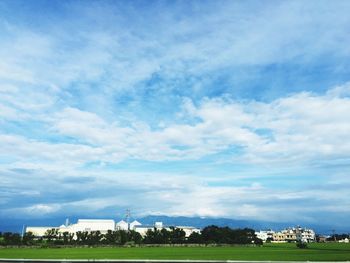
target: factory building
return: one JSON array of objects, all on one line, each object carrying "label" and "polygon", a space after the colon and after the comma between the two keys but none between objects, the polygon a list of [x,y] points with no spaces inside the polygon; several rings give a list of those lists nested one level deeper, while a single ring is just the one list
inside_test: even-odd
[{"label": "factory building", "polygon": [[[108,230],[114,231],[121,230],[133,230],[139,233],[143,236],[145,236],[147,231],[155,228],[160,230],[163,229],[171,230],[171,226],[164,226],[162,222],[157,222],[153,225],[143,225],[136,220],[130,223],[123,220],[116,223],[115,221],[111,219],[107,220],[103,219],[80,219],[74,224],[70,224],[67,220],[66,224],[56,227],[49,226],[43,227],[36,227],[30,226],[26,227],[26,232],[32,232],[34,236],[39,237],[43,237],[48,230],[53,229],[57,229],[58,233],[62,233],[67,232],[71,234],[75,234],[80,231],[80,232],[84,232],[99,231],[103,234],[107,233]],[[175,228],[179,228],[183,229],[186,234],[186,237],[190,236],[194,232],[200,232],[200,229],[194,227],[186,226],[174,226]]]}]

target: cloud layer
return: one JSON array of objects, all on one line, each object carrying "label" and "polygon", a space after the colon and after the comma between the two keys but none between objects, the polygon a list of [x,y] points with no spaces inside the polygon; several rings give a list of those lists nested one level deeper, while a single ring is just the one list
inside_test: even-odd
[{"label": "cloud layer", "polygon": [[1,217],[25,217],[75,215],[111,217],[129,206],[137,215],[153,214],[219,216],[294,222],[317,222],[321,214],[332,213],[328,222],[344,226],[349,215],[349,185],[350,131],[349,40],[349,2],[337,1],[331,5],[327,2],[277,1],[262,5],[258,2],[142,2],[135,3],[99,2],[53,1],[49,4],[12,1],[1,3],[0,72],[0,195]]}]

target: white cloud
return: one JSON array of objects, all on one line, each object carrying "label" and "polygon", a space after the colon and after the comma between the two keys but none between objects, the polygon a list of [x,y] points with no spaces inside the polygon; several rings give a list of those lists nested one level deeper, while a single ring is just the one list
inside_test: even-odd
[{"label": "white cloud", "polygon": [[[222,4],[214,3],[199,8],[207,15],[199,12],[180,18],[174,15],[174,10],[163,7],[161,11],[154,7],[154,18],[127,5],[120,7],[107,4],[98,8],[100,15],[96,17],[90,13],[96,13],[97,7],[93,4],[73,9],[79,20],[71,19],[67,24],[62,22],[61,27],[66,26],[65,30],[55,24],[47,23],[46,29],[50,34],[45,34],[32,28],[3,23],[2,28],[5,33],[1,43],[1,51],[0,78],[27,84],[50,86],[56,85],[65,90],[78,83],[85,90],[88,83],[97,81],[102,84],[98,89],[108,96],[112,90],[134,90],[142,82],[148,80],[154,75],[160,75],[166,84],[171,84],[173,80],[187,76],[206,77],[209,73],[225,68],[244,65],[266,65],[296,61],[306,64],[322,56],[344,57],[349,55],[347,28],[349,24],[346,14],[349,7],[348,3],[338,3],[331,7],[324,4],[316,4],[318,12],[314,12],[315,3],[295,2],[285,2],[256,7],[243,4]],[[124,21],[125,17],[135,17],[134,21]],[[158,22],[150,27],[149,20]],[[179,5],[179,9],[187,9],[186,5]],[[103,29],[99,27],[100,23],[104,24]]]},{"label": "white cloud", "polygon": [[31,206],[26,207],[16,208],[7,209],[3,211],[3,214],[9,216],[9,215],[13,215],[16,217],[17,214],[19,214],[36,218],[40,217],[56,212],[62,207],[58,204],[36,204]]},{"label": "white cloud", "polygon": [[[147,123],[125,125],[118,123],[118,119],[112,122],[106,120],[96,114],[70,107],[64,109],[42,120],[48,122],[48,126],[52,126],[46,131],[57,136],[67,136],[76,140],[78,144],[66,143],[53,143],[28,139],[22,136],[8,135],[2,135],[0,141],[2,148],[8,153],[12,153],[16,159],[23,161],[29,156],[31,160],[46,161],[79,165],[93,161],[116,163],[126,159],[138,159],[159,161],[166,160],[197,159],[207,155],[219,153],[234,147],[239,147],[239,152],[234,151],[232,156],[226,154],[227,160],[244,162],[261,163],[307,163],[326,160],[330,162],[348,158],[350,154],[349,134],[350,126],[350,120],[348,116],[350,109],[350,98],[336,95],[337,87],[324,94],[298,93],[266,103],[253,101],[247,102],[241,102],[228,99],[206,99],[186,112],[187,108],[181,113],[179,121],[185,120],[186,124],[169,123],[154,131]],[[196,122],[187,122],[194,118]]]},{"label": "white cloud", "polygon": [[[117,6],[88,4],[70,9],[79,20],[70,18],[57,24],[43,23],[42,31],[26,26],[0,22],[3,30],[0,46],[0,164],[3,187],[12,188],[28,197],[45,190],[45,182],[85,176],[93,179],[85,185],[89,191],[101,187],[95,198],[80,196],[62,202],[62,208],[57,201],[31,204],[22,209],[23,213],[55,213],[63,209],[83,207],[94,211],[111,206],[125,204],[135,205],[140,212],[166,213],[176,215],[234,216],[264,218],[276,217],[283,209],[285,218],[299,217],[313,205],[302,208],[290,204],[287,208],[269,201],[300,202],[305,198],[323,202],[341,200],[334,210],[340,211],[348,192],[324,190],[308,192],[302,189],[278,190],[261,185],[216,187],[209,185],[224,173],[226,182],[249,177],[254,172],[254,180],[260,176],[259,164],[271,167],[276,175],[287,174],[282,168],[347,165],[350,158],[350,113],[349,83],[322,92],[299,92],[268,101],[256,101],[247,97],[242,102],[222,93],[220,83],[210,84],[210,79],[227,74],[239,79],[241,74],[251,74],[244,68],[277,67],[298,69],[302,66],[331,61],[333,71],[346,72],[346,59],[349,55],[349,3],[341,2],[334,5],[294,1],[260,6],[252,6],[239,3],[212,3],[207,6],[195,3],[193,9],[178,7],[185,15],[177,16],[173,9],[154,7],[147,14],[127,5]],[[190,175],[180,176],[175,172],[156,172],[137,163],[151,161],[156,171],[159,164],[170,163],[170,168],[185,166],[188,160],[202,161],[181,172]],[[110,185],[131,191],[129,199],[118,196],[107,198],[102,193]],[[257,167],[254,171],[231,171],[231,167],[220,168],[218,164]],[[332,180],[344,183],[349,182],[346,166],[340,175],[332,172]],[[169,97],[165,110],[157,104],[158,99]],[[66,182],[61,186],[68,194],[75,187]],[[4,194],[4,205],[16,195],[11,192]],[[148,118],[158,120],[161,116],[161,125],[156,127]],[[228,89],[235,95],[240,81]],[[32,184],[33,192],[25,192],[26,183]],[[160,112],[153,112],[154,103]],[[211,165],[218,165],[213,169],[205,170]],[[299,175],[288,172],[291,178]],[[139,172],[125,172],[129,168]],[[176,105],[183,98],[183,105]],[[167,115],[169,108],[174,112]],[[262,88],[266,83],[258,83]]]},{"label": "white cloud", "polygon": [[26,212],[32,215],[40,215],[45,214],[52,213],[58,210],[61,207],[57,204],[52,205],[48,204],[38,204],[33,206],[25,208],[25,212]]}]

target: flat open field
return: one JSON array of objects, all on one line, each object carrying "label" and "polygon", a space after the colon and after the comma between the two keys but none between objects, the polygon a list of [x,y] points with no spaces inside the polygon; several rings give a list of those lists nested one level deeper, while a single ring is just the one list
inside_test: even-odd
[{"label": "flat open field", "polygon": [[180,259],[225,260],[259,260],[304,261],[346,261],[350,260],[350,244],[329,243],[325,244],[309,244],[309,249],[300,249],[296,248],[295,244],[267,244],[261,247],[246,247],[242,246],[232,247],[134,247],[124,248],[122,247],[88,248],[8,248],[0,249],[0,258],[45,259]]}]

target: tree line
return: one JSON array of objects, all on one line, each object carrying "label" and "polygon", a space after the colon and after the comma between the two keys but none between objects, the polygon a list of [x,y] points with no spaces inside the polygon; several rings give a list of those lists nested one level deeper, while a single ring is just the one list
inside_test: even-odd
[{"label": "tree line", "polygon": [[332,235],[327,238],[326,237],[326,241],[335,241],[344,240],[345,238],[350,239],[350,235],[348,234],[334,234]]},{"label": "tree line", "polygon": [[254,230],[249,228],[239,229],[232,229],[228,227],[220,227],[212,225],[204,228],[200,233],[194,232],[187,238],[185,231],[180,228],[170,227],[169,230],[164,228],[160,229],[154,228],[148,230],[144,236],[133,230],[118,230],[114,231],[110,230],[103,234],[99,231],[79,231],[75,233],[61,232],[54,228],[47,231],[43,237],[36,237],[30,232],[26,232],[22,238],[20,234],[10,232],[0,233],[0,245],[5,246],[16,246],[20,245],[27,246],[40,246],[71,245],[75,246],[86,245],[92,246],[105,245],[117,245],[150,244],[256,244],[261,245],[262,241],[256,237]]}]

